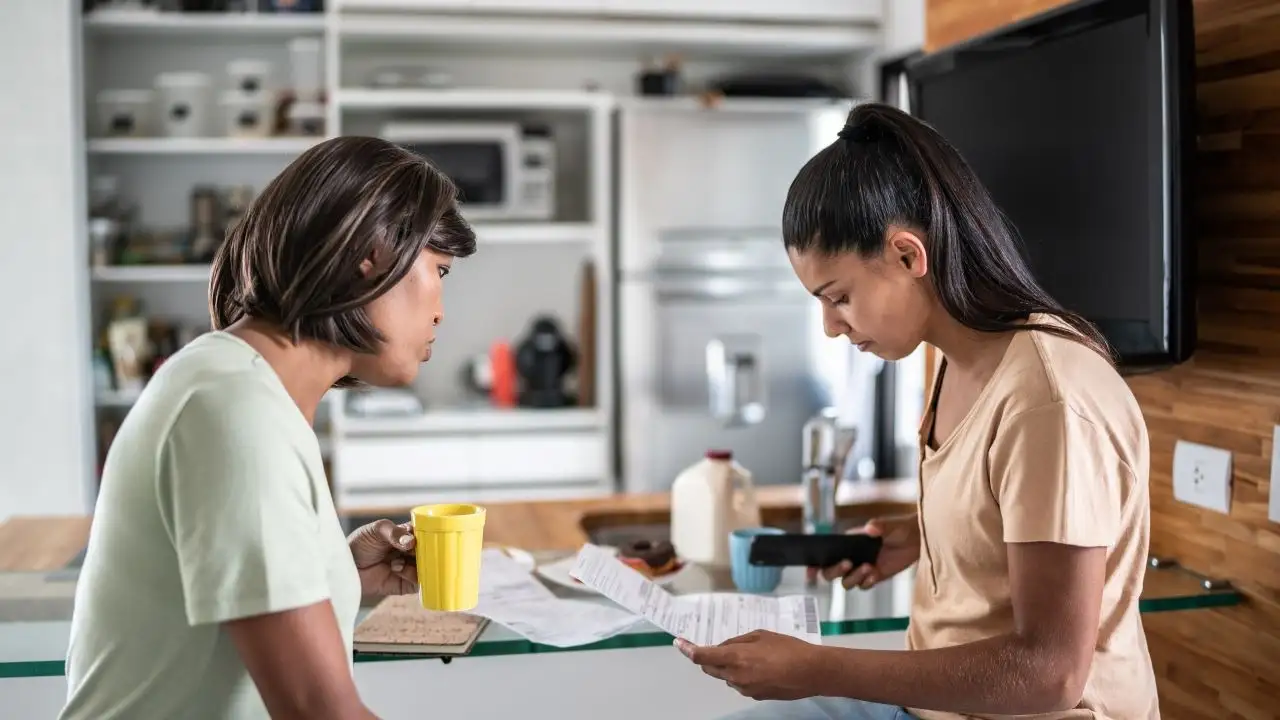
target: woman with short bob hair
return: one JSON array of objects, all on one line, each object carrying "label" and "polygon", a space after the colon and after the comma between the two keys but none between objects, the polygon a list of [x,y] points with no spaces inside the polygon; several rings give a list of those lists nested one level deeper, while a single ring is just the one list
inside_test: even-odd
[{"label": "woman with short bob hair", "polygon": [[163,364],[130,411],[109,450],[76,597],[67,667],[68,697],[62,718],[371,718],[351,678],[352,638],[360,597],[417,592],[412,532],[384,518],[345,536],[331,497],[312,423],[323,395],[335,385],[400,386],[412,381],[431,350],[442,316],[441,284],[455,259],[475,253],[475,235],[459,213],[454,184],[420,157],[385,140],[342,136],[319,144],[300,155],[269,184],[229,235],[213,262],[209,301],[214,331],[198,337]]}]

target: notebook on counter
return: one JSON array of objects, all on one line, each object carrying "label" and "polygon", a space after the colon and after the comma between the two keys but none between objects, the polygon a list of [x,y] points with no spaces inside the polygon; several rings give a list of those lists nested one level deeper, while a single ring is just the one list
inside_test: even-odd
[{"label": "notebook on counter", "polygon": [[489,622],[487,618],[463,613],[439,612],[422,609],[417,594],[386,597],[356,626],[353,645],[356,653],[454,657],[465,655],[470,652]]}]

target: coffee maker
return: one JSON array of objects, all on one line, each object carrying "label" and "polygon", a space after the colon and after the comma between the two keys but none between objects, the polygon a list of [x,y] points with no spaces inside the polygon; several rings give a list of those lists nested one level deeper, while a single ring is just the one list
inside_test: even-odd
[{"label": "coffee maker", "polygon": [[542,315],[534,318],[528,334],[518,345],[516,351],[516,368],[522,381],[519,399],[520,406],[542,408],[557,408],[574,404],[574,399],[565,389],[566,375],[576,367],[576,354],[553,317]]}]

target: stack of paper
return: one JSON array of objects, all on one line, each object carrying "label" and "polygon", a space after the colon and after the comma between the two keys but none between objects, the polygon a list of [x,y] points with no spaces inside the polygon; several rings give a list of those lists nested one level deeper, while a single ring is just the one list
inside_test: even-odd
[{"label": "stack of paper", "polygon": [[557,647],[572,647],[599,641],[620,633],[640,621],[635,615],[619,608],[591,601],[560,599],[530,575],[528,569],[513,560],[500,550],[483,550],[479,602],[471,613],[489,618],[531,641]]},{"label": "stack of paper", "polygon": [[713,645],[756,630],[768,630],[796,637],[815,644],[821,644],[816,598],[809,596],[774,597],[733,594],[711,594],[675,596],[618,560],[615,555],[594,545],[585,545],[579,553],[571,575],[628,610],[649,621],[666,632],[699,645]]},{"label": "stack of paper", "polygon": [[479,604],[472,614],[486,617],[532,641],[559,647],[571,647],[599,641],[620,633],[645,620],[666,632],[699,645],[713,645],[756,630],[768,630],[796,637],[819,645],[821,641],[816,599],[810,596],[772,597],[726,593],[676,596],[624,564],[612,553],[593,545],[585,545],[579,552],[571,575],[621,607],[588,600],[560,599],[530,575],[528,570],[499,550],[487,550],[483,553]]}]

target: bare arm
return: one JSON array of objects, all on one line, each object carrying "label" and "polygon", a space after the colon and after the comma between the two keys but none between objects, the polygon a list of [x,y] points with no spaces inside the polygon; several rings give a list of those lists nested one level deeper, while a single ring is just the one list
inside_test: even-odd
[{"label": "bare arm", "polygon": [[814,672],[814,694],[849,697],[895,705],[964,713],[1010,715],[1043,713],[1070,709],[1080,703],[1095,648],[1105,574],[1106,550],[1040,542],[1009,544],[1008,552],[1015,631],[1009,634],[942,649],[902,652],[822,648],[811,666]]},{"label": "bare arm", "polygon": [[224,625],[259,692],[271,717],[275,720],[378,720],[361,702],[349,668],[342,638],[330,603],[326,601],[295,609],[231,621]]}]

